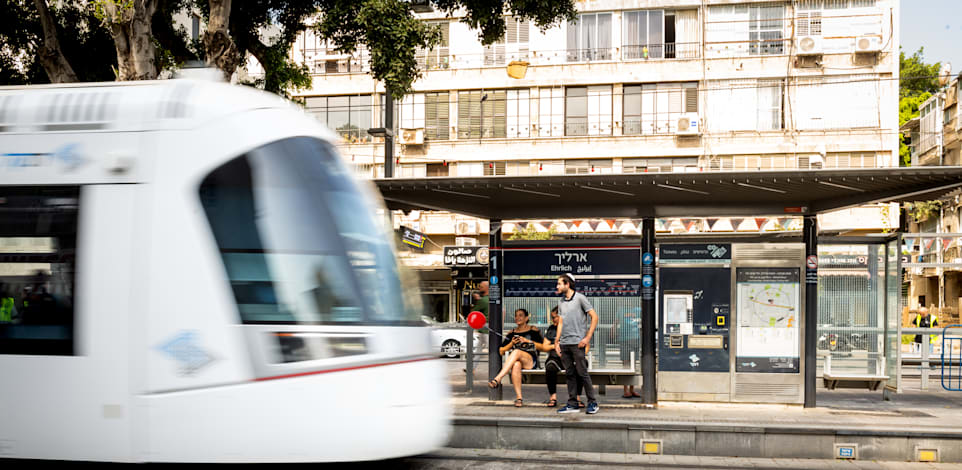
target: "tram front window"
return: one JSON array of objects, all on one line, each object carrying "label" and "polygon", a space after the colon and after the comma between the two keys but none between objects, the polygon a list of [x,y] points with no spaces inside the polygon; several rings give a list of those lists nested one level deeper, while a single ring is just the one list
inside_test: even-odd
[{"label": "tram front window", "polygon": [[253,150],[224,164],[210,173],[201,184],[200,197],[221,255],[243,324],[293,323],[312,324],[337,323],[417,323],[417,313],[405,308],[399,273],[391,238],[381,223],[377,223],[375,198],[363,191],[349,170],[335,155],[331,145],[318,139],[299,137],[275,142]]}]

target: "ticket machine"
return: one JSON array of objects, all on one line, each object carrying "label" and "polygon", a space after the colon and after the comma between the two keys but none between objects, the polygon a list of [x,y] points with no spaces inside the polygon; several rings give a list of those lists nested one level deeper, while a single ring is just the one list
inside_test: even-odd
[{"label": "ticket machine", "polygon": [[799,404],[804,402],[804,368],[799,360],[803,357],[804,287],[802,280],[804,261],[804,245],[795,243],[683,244],[659,244],[658,283],[659,338],[658,343],[658,396],[662,400],[778,403]]},{"label": "ticket machine", "polygon": [[660,244],[659,249],[659,294],[660,318],[658,392],[660,399],[691,401],[730,401],[730,371],[729,336],[731,264],[731,244]]}]

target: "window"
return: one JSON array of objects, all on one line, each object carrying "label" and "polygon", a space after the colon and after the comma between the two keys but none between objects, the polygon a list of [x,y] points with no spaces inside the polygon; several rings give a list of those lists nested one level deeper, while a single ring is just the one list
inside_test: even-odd
[{"label": "window", "polygon": [[420,48],[416,56],[419,68],[423,70],[447,69],[450,65],[449,45],[450,37],[450,21],[428,21],[427,24],[438,28],[441,33],[441,43],[429,52]]},{"label": "window", "polygon": [[565,166],[565,161],[561,160],[544,160],[538,162],[538,174],[543,175],[560,175],[564,174]]},{"label": "window", "polygon": [[530,25],[527,21],[520,20],[513,17],[507,17],[505,20],[506,29],[504,38],[500,41],[484,47],[484,65],[488,66],[497,65],[503,65],[510,61],[519,60],[528,60],[529,56],[529,52],[528,45],[529,41]]},{"label": "window", "polygon": [[375,217],[379,207],[355,182],[350,169],[339,160],[328,143],[308,137],[297,137],[270,143],[231,160],[215,169],[202,180],[198,194],[215,240],[243,324],[307,324],[354,323],[407,324],[418,320],[419,312],[412,308],[398,308],[398,299],[402,299],[401,276],[393,251],[393,237]]},{"label": "window", "polygon": [[784,93],[784,83],[780,80],[728,80],[707,83],[707,126],[713,131],[764,130],[778,130],[783,128],[782,111],[782,104]]},{"label": "window", "polygon": [[668,158],[656,158],[652,159],[638,158],[630,158],[622,160],[622,173],[667,172],[672,171],[672,159]]},{"label": "window", "polygon": [[764,81],[760,80],[758,83],[757,96],[758,108],[757,129],[762,130],[776,130],[782,128],[782,99],[783,89],[781,81]]},{"label": "window", "polygon": [[608,159],[601,160],[565,160],[565,175],[607,174],[612,173],[612,160]]},{"label": "window", "polygon": [[824,168],[872,168],[876,167],[876,156],[874,152],[857,152],[853,153],[830,153],[826,155]]},{"label": "window", "polygon": [[753,5],[749,7],[750,13],[749,34],[751,55],[772,55],[784,53],[783,26],[784,6],[778,5],[767,6],[763,5]]},{"label": "window", "polygon": [[781,4],[762,3],[758,4],[715,5],[708,8],[705,25],[706,55],[721,57],[780,54],[784,53],[785,6]]},{"label": "window", "polygon": [[689,83],[673,83],[623,86],[623,133],[627,135],[666,133],[674,131],[677,125],[677,120],[684,112],[698,112],[698,95],[697,82]]},{"label": "window", "polygon": [[530,124],[529,114],[530,104],[529,96],[530,92],[527,88],[520,90],[508,90],[506,95],[507,103],[507,138],[523,138],[531,136],[529,128]]},{"label": "window", "polygon": [[194,41],[198,41],[200,34],[200,19],[199,15],[195,14],[191,14],[191,39]]},{"label": "window", "polygon": [[425,131],[424,135],[425,139],[444,140],[449,140],[449,95],[446,91],[442,93],[425,93]]},{"label": "window", "polygon": [[[879,92],[880,78],[876,75],[866,74],[843,76],[799,78],[795,90],[796,97],[792,102],[795,126],[801,130],[841,129],[854,128],[879,128]],[[839,113],[833,110],[844,110]],[[832,107],[825,104],[831,103]]]},{"label": "window", "polygon": [[477,90],[475,91],[463,91],[458,93],[458,139],[495,138],[505,138],[507,134],[507,90]]},{"label": "window", "polygon": [[567,62],[573,62],[599,60],[611,60],[612,56],[611,41],[612,34],[611,29],[611,13],[596,13],[592,14],[581,14],[576,21],[567,23]]},{"label": "window", "polygon": [[664,37],[665,15],[663,10],[651,10],[647,11],[630,11],[624,13],[624,22],[623,55],[624,59],[653,58],[661,58],[665,56]]},{"label": "window", "polygon": [[449,176],[449,168],[448,164],[444,163],[440,163],[436,164],[426,164],[426,177],[445,177]]},{"label": "window", "polygon": [[306,97],[306,109],[325,125],[349,142],[369,142],[373,139],[367,132],[372,123],[372,101],[370,95],[352,96]]},{"label": "window", "polygon": [[422,178],[427,176],[427,169],[425,164],[400,164],[395,166],[395,176],[401,178]]},{"label": "window", "polygon": [[601,86],[577,87],[566,87],[565,92],[565,135],[572,136],[597,135],[611,135],[612,95],[610,84]]},{"label": "window", "polygon": [[405,96],[401,101],[398,107],[399,114],[395,116],[395,120],[399,123],[400,128],[410,129],[425,128],[425,93],[412,93]]},{"label": "window", "polygon": [[541,137],[559,137],[564,135],[564,89],[560,87],[554,88],[539,88],[539,115],[538,132]]},{"label": "window", "polygon": [[527,176],[532,174],[531,170],[530,161],[508,161],[506,165],[506,169],[505,174],[508,176]]},{"label": "window", "polygon": [[51,355],[74,355],[74,288],[75,284],[78,213],[80,198],[80,187],[49,187],[20,188],[0,187],[0,354]]},{"label": "window", "polygon": [[506,161],[485,161],[484,164],[484,176],[506,176]]}]

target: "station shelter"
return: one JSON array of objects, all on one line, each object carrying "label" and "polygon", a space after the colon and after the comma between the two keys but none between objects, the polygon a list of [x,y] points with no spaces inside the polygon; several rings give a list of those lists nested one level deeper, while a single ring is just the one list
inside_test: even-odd
[{"label": "station shelter", "polygon": [[[872,169],[559,176],[397,179],[375,181],[390,209],[448,211],[490,219],[489,263],[490,301],[490,330],[502,331],[516,308],[527,308],[536,324],[547,324],[547,312],[557,301],[553,286],[558,275],[569,271],[579,279],[579,291],[587,295],[601,316],[592,345],[592,366],[629,365],[638,368],[643,402],[652,406],[661,400],[803,404],[814,408],[816,378],[831,367],[832,373],[883,377],[886,389],[898,390],[901,254],[899,236],[855,237],[819,236],[816,215],[865,204],[930,200],[962,186],[962,167]],[[641,220],[639,238],[606,240],[515,242],[501,240],[502,220],[624,217]],[[763,216],[802,217],[803,231],[746,235],[705,233],[694,236],[654,236],[657,217],[758,217]],[[489,348],[489,379],[499,371],[502,361],[495,348]],[[638,327],[638,335],[621,325]],[[488,344],[499,343],[493,332]]]}]

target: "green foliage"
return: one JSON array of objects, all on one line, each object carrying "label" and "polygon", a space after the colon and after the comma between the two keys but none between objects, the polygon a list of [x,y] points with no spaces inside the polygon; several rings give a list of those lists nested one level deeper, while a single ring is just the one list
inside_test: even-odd
[{"label": "green foliage", "polygon": [[[417,49],[430,49],[438,45],[441,39],[439,31],[416,18],[409,2],[401,0],[320,0],[322,17],[316,28],[320,35],[332,41],[341,52],[349,53],[355,51],[359,45],[366,45],[371,55],[371,72],[376,80],[382,81],[397,100],[411,91],[413,82],[420,76],[416,59]],[[462,9],[467,13],[462,22],[479,30],[479,36],[485,45],[502,39],[505,32],[504,15],[508,14],[531,21],[544,30],[562,21],[575,18],[574,0],[434,0],[430,2],[435,9],[450,14]]]},{"label": "green foliage", "polygon": [[558,232],[553,225],[545,232],[540,232],[535,228],[534,224],[528,224],[523,230],[516,230],[510,235],[509,240],[550,240]]},{"label": "green foliage", "polygon": [[900,83],[900,97],[913,96],[917,96],[927,92],[934,93],[939,90],[938,77],[941,66],[939,62],[932,64],[925,64],[923,55],[924,53],[924,48],[920,48],[913,55],[906,57],[904,51],[900,51],[900,76],[902,77]]},{"label": "green foliage", "polygon": [[[919,108],[921,104],[940,88],[937,76],[940,71],[941,63],[925,64],[923,56],[924,48],[920,48],[913,55],[906,57],[904,51],[900,51],[900,85],[899,122],[900,126],[915,117],[919,117]],[[905,135],[900,135],[900,159],[905,166],[909,166],[911,162],[911,153],[909,147],[905,144]]]},{"label": "green foliage", "polygon": [[906,209],[911,217],[918,223],[924,222],[937,215],[942,206],[942,202],[937,200],[931,201],[920,201],[906,204]]}]

